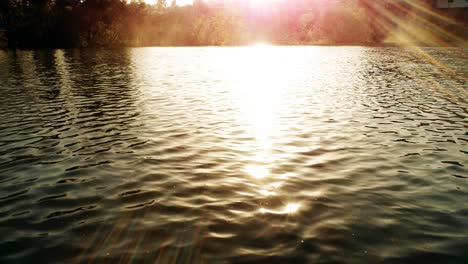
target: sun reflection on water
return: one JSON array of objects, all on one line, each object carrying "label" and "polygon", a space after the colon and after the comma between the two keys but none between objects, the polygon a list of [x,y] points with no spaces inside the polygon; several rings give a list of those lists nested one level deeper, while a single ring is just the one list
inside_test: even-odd
[{"label": "sun reflection on water", "polygon": [[259,190],[259,193],[264,196],[272,196],[276,195],[276,192],[271,191],[267,190]]},{"label": "sun reflection on water", "polygon": [[245,167],[245,171],[252,177],[258,179],[262,179],[268,176],[269,172],[270,171],[266,168],[261,166],[255,165],[248,165]]},{"label": "sun reflection on water", "polygon": [[300,208],[300,203],[287,203],[282,209],[278,210],[273,210],[264,208],[260,208],[260,212],[264,214],[267,213],[271,214],[288,215],[296,214]]},{"label": "sun reflection on water", "polygon": [[283,211],[283,212],[287,214],[291,214],[295,213],[299,210],[300,206],[300,204],[298,203],[288,203],[285,207]]},{"label": "sun reflection on water", "polygon": [[[281,158],[274,154],[274,149],[279,140],[288,128],[284,123],[284,117],[294,110],[291,105],[284,102],[303,77],[297,75],[301,73],[295,67],[300,64],[300,56],[286,52],[280,47],[271,46],[264,43],[259,43],[250,47],[239,48],[231,58],[225,72],[231,86],[231,99],[238,112],[238,121],[252,140],[247,143],[250,150],[250,156],[246,157],[243,171],[252,183],[254,191],[266,199],[273,196],[281,200],[289,201],[294,197],[281,197],[281,188],[289,178],[289,172],[273,173],[272,168],[281,163]],[[287,203],[282,209],[261,208],[260,213],[285,214],[296,214],[300,207],[300,203]],[[291,62],[291,54],[294,61],[290,67],[286,66]]]}]

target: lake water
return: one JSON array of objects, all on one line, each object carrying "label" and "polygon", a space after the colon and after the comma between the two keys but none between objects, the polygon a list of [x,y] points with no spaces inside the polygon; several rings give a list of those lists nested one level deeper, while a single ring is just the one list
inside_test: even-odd
[{"label": "lake water", "polygon": [[368,263],[468,263],[468,49],[447,48],[279,47],[259,46],[239,48],[155,48],[87,50],[0,51],[0,263]]}]

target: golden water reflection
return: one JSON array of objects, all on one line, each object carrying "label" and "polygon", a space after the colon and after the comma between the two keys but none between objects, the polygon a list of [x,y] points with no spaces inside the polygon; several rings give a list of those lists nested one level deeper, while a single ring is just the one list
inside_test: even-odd
[{"label": "golden water reflection", "polygon": [[[300,176],[296,167],[289,166],[296,153],[304,150],[301,140],[307,140],[307,149],[322,147],[323,141],[321,137],[302,138],[302,134],[310,134],[323,125],[323,117],[329,115],[333,119],[334,101],[340,99],[339,89],[341,85],[356,81],[353,76],[359,67],[359,57],[360,49],[354,49],[343,54],[342,49],[318,47],[297,47],[293,48],[269,46],[264,44],[250,47],[230,48],[228,53],[224,48],[212,49],[208,55],[203,47],[197,50],[204,60],[199,60],[196,67],[190,67],[187,73],[187,67],[178,67],[161,70],[151,68],[154,58],[146,57],[142,52],[135,61],[139,68],[150,69],[135,77],[136,82],[150,85],[143,85],[143,94],[152,98],[169,98],[174,101],[164,109],[164,113],[154,111],[152,103],[141,106],[144,113],[154,113],[145,126],[152,128],[166,126],[158,121],[161,116],[171,117],[176,113],[190,121],[190,125],[203,124],[195,129],[204,129],[207,120],[220,126],[217,134],[220,138],[227,139],[233,148],[243,153],[235,157],[236,167],[231,169],[240,179],[234,177],[222,180],[228,183],[246,184],[241,195],[258,198],[259,207],[263,206],[265,210],[275,210],[279,212],[297,211],[297,207],[277,209],[279,200],[285,204],[290,201],[306,206],[304,198],[298,198],[299,189],[293,192],[289,189]],[[194,79],[181,84],[177,89],[161,89],[150,82],[181,83],[176,79],[189,73]],[[181,49],[166,59],[182,61],[193,55],[187,50]],[[353,63],[347,66],[345,74],[331,62],[341,60],[346,55]],[[190,109],[204,110],[199,114],[189,111],[181,111],[179,104],[190,104]],[[337,80],[336,85],[328,84],[338,73],[343,80]],[[159,56],[163,58],[168,55],[160,51]],[[187,124],[181,124],[182,129],[186,129]],[[204,84],[204,89],[199,88],[200,83]],[[274,205],[267,200],[276,200]],[[304,93],[304,89],[314,91]],[[287,142],[295,139],[299,142]],[[190,98],[185,95],[190,94]]]},{"label": "golden water reflection", "polygon": [[[292,174],[286,172],[279,174],[272,173],[271,168],[281,162],[281,158],[273,154],[275,145],[286,129],[281,118],[295,111],[294,106],[284,101],[300,83],[304,78],[301,67],[314,65],[309,61],[301,60],[300,49],[296,50],[298,54],[285,53],[281,48],[263,44],[239,49],[230,59],[230,63],[226,66],[225,75],[230,81],[232,96],[235,107],[238,111],[238,122],[243,125],[246,131],[253,140],[249,142],[251,152],[244,167],[244,171],[256,192],[264,197],[278,196],[285,201],[289,201],[291,197],[280,197],[281,188]],[[296,214],[301,206],[299,202],[287,202],[281,209],[261,207],[259,213],[286,214]],[[319,51],[312,48],[311,52]]]},{"label": "golden water reflection", "polygon": [[299,203],[293,202],[289,202],[291,203],[287,203],[284,207],[279,210],[272,210],[264,208],[260,208],[260,212],[262,213],[277,214],[283,215],[284,214],[291,215],[297,213],[301,206],[301,204]]},{"label": "golden water reflection", "polygon": [[262,179],[268,176],[269,174],[269,170],[266,168],[262,166],[257,165],[253,165],[249,164],[250,165],[245,166],[245,170],[247,174],[254,178],[258,179]]},{"label": "golden water reflection", "polygon": [[[372,261],[382,253],[395,259],[405,253],[419,253],[413,242],[429,236],[434,239],[421,245],[452,256],[461,252],[464,244],[453,244],[463,226],[464,203],[453,203],[463,198],[463,179],[448,177],[450,172],[460,173],[467,166],[461,156],[459,140],[465,137],[461,104],[440,99],[444,94],[434,88],[415,85],[437,77],[448,91],[454,91],[452,82],[415,59],[413,66],[406,51],[363,49],[370,58],[354,55],[363,48],[318,48],[320,55],[311,48],[292,47],[287,48],[243,49],[133,49],[127,53],[112,51],[55,52],[55,67],[50,67],[51,56],[29,56],[30,52],[19,51],[14,59],[4,57],[0,75],[8,77],[1,85],[5,93],[2,106],[5,121],[3,135],[4,171],[13,173],[2,186],[4,210],[2,226],[13,226],[5,232],[7,244],[19,249],[11,252],[9,259],[47,254],[58,245],[63,245],[66,252],[81,253],[76,262],[114,261],[175,263],[254,262],[280,261],[284,263],[315,262],[314,255],[341,255],[333,262],[340,262],[344,256],[355,256],[355,248],[374,248]],[[37,238],[52,246],[30,253],[24,246]],[[421,233],[430,221],[444,236],[434,236],[431,230]],[[401,253],[393,241],[401,241],[410,251]],[[379,238],[396,230],[397,236],[388,240]],[[449,164],[433,163],[434,159],[453,161]],[[44,230],[58,235],[42,237]],[[463,63],[457,60],[459,71],[464,72]],[[30,179],[32,170],[41,177]],[[413,219],[414,213],[429,217]],[[38,210],[22,213],[31,206]],[[331,52],[347,51],[335,57]],[[456,249],[452,252],[444,251],[451,246]],[[357,260],[369,260],[367,254]],[[365,68],[357,69],[363,60]],[[72,235],[84,232],[86,237]],[[440,122],[430,122],[440,116]],[[295,62],[291,64],[285,53]],[[411,156],[397,157],[411,152]],[[396,170],[408,169],[404,174]],[[440,215],[444,210],[452,214]]]}]

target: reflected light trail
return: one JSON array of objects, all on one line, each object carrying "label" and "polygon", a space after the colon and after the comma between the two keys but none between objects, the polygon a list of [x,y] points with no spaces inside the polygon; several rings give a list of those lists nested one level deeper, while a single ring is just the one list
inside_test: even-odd
[{"label": "reflected light trail", "polygon": [[301,206],[297,203],[288,203],[284,209],[284,212],[288,214],[296,213],[300,207]]},{"label": "reflected light trail", "polygon": [[[284,177],[278,182],[264,182],[278,178],[270,170],[274,164],[280,162],[280,158],[273,153],[275,141],[281,139],[283,133],[289,129],[282,122],[282,118],[295,110],[285,103],[303,77],[298,69],[306,61],[301,61],[300,48],[297,53],[286,52],[280,47],[272,46],[265,43],[257,43],[249,47],[238,48],[229,59],[229,64],[226,64],[225,74],[231,89],[233,106],[238,112],[238,121],[252,140],[248,142],[250,151],[243,171],[252,179],[263,182],[260,184],[254,184],[257,193],[264,197],[277,196],[280,188],[288,177]],[[264,208],[259,209],[261,213],[281,214],[295,214],[300,208],[300,203],[287,203],[284,207],[278,210]]]},{"label": "reflected light trail", "polygon": [[269,170],[266,168],[261,166],[255,165],[247,165],[245,168],[246,173],[247,173],[252,177],[257,179],[261,179],[266,178],[269,174]]},{"label": "reflected light trail", "polygon": [[268,190],[260,190],[259,193],[264,196],[272,196],[276,195],[276,193]]},{"label": "reflected light trail", "polygon": [[285,205],[283,209],[279,210],[272,210],[264,208],[260,208],[260,212],[266,214],[264,213],[283,215],[289,215],[297,213],[300,208],[300,204],[298,203],[289,203]]}]

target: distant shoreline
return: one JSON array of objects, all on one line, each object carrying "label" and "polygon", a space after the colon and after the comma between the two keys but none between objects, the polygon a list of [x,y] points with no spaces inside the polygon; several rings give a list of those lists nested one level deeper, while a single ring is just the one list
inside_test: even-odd
[{"label": "distant shoreline", "polygon": [[[159,45],[135,46],[100,46],[78,47],[26,47],[28,48],[20,47],[11,48],[7,47],[0,47],[0,50],[8,51],[17,50],[23,51],[32,50],[65,50],[84,49],[82,50],[91,49],[116,49],[139,48],[228,48],[255,47],[257,44],[252,44],[250,45],[173,45],[169,46]],[[400,44],[268,44],[265,46],[280,47],[357,47],[380,48],[409,48],[413,47],[426,48],[468,48],[468,44],[462,45],[434,45]]]},{"label": "distant shoreline", "polygon": [[6,0],[0,7],[0,47],[26,49],[125,47],[198,47],[202,46],[225,47],[245,46],[260,41],[280,46],[344,46],[399,47],[415,46],[426,47],[468,47],[468,38],[466,8],[441,9],[435,6],[433,1],[415,1],[409,0],[393,1],[357,0],[315,1],[293,0],[272,2],[267,9],[236,3],[219,5],[214,1],[197,1],[195,5],[179,6],[175,5],[167,6],[162,0],[161,5],[152,6],[141,3],[117,1],[20,1]]}]

